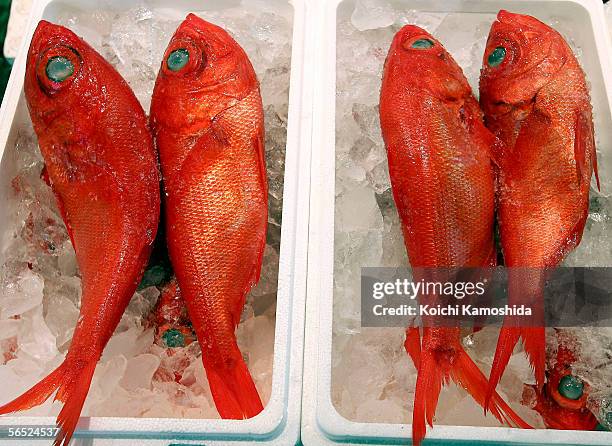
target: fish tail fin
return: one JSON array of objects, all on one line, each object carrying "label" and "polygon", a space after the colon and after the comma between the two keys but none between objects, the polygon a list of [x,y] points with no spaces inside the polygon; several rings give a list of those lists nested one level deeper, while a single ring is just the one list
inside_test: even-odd
[{"label": "fish tail fin", "polygon": [[[451,379],[457,384],[467,390],[476,402],[484,407],[487,389],[487,379],[468,355],[460,346],[456,346],[453,353],[449,356],[448,351],[439,352],[434,350],[425,350],[421,352],[416,385],[412,427],[413,446],[420,445],[426,434],[426,422],[432,428],[434,416],[442,386],[448,383]],[[490,411],[500,422],[525,428],[530,428],[495,391],[490,402]]]},{"label": "fish tail fin", "polygon": [[490,373],[488,382],[484,408],[486,412],[489,407],[496,388],[506,368],[515,346],[519,339],[520,335],[520,328],[512,326],[508,326],[505,324],[501,329],[498,339],[492,367]]},{"label": "fish tail fin", "polygon": [[537,386],[541,390],[544,384],[545,376],[545,363],[546,359],[545,352],[544,303],[544,289],[546,281],[547,268],[510,268],[508,274],[508,303],[515,306],[524,305],[531,309],[532,314],[528,316],[518,316],[506,317],[500,332],[489,380],[485,410],[489,407],[488,402],[500,381],[507,366],[516,344],[521,339],[535,376]]},{"label": "fish tail fin", "polygon": [[30,409],[43,403],[58,389],[62,382],[62,378],[64,373],[64,362],[62,364],[40,381],[31,388],[12,401],[0,407],[0,415],[2,415]]},{"label": "fish tail fin", "polygon": [[86,397],[88,393],[97,363],[97,359],[91,359],[80,367],[78,367],[66,376],[59,388],[55,399],[64,403],[64,405],[57,418],[57,426],[61,429],[54,442],[54,446],[67,446],[70,442],[79,419]]},{"label": "fish tail fin", "polygon": [[528,357],[531,366],[534,372],[537,388],[541,391],[544,385],[545,377],[546,350],[545,329],[544,327],[537,327],[524,327],[521,331],[521,337],[525,351]]},{"label": "fish tail fin", "polygon": [[[488,381],[478,367],[464,350],[460,349],[457,353],[457,357],[451,368],[450,373],[451,377],[457,384],[466,389],[477,403],[485,408]],[[523,428],[531,428],[501,397],[498,393],[494,391],[488,403],[490,412],[501,422],[510,426],[515,426]]]},{"label": "fish tail fin", "polygon": [[413,362],[416,369],[418,369],[420,363],[421,347],[419,328],[415,327],[409,327],[406,331],[406,338],[404,344],[406,350]]},{"label": "fish tail fin", "polygon": [[448,380],[448,376],[442,368],[437,363],[432,351],[422,351],[420,355],[420,362],[418,368],[413,411],[412,428],[412,440],[414,446],[419,446],[424,438],[426,433],[426,422],[433,428],[433,418],[443,382]]},{"label": "fish tail fin", "polygon": [[55,446],[68,445],[75,429],[89,388],[97,360],[91,359],[81,368],[73,368],[74,363],[65,361],[61,365],[26,392],[14,400],[0,407],[0,415],[30,409],[43,403],[57,390],[55,400],[65,403],[57,419],[57,424],[60,430],[54,444]]},{"label": "fish tail fin", "polygon": [[230,366],[225,366],[221,368],[212,364],[207,366],[205,359],[204,363],[211,391],[215,404],[220,415],[224,419],[241,419],[252,418],[258,414],[264,409],[260,398],[250,373],[237,347]]},{"label": "fish tail fin", "polygon": [[524,348],[535,376],[537,386],[541,391],[545,378],[545,331],[544,327],[521,327],[504,325],[500,332],[494,359],[489,379],[485,408],[487,410],[492,396],[503,375],[516,344],[520,338],[522,340]]}]

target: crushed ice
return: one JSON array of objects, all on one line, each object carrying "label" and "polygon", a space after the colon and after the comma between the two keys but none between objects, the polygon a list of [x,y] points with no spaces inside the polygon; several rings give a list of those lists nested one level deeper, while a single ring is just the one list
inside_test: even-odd
[{"label": "crushed ice", "polygon": [[[42,159],[22,100],[13,144],[7,147],[2,178],[9,178],[3,186],[9,192],[7,213],[0,212],[4,230],[0,237],[0,379],[13,384],[0,390],[0,401],[4,403],[19,395],[60,364],[68,348],[79,311],[81,288],[74,252],[59,214],[51,191],[41,179]],[[268,235],[261,280],[249,297],[237,334],[240,346],[264,403],[269,399],[271,388],[278,267],[291,48],[292,17],[290,7],[280,10],[261,3],[244,2],[241,6],[196,13],[230,32],[248,53],[261,83],[266,125],[266,159],[270,189],[270,209]],[[153,286],[136,291],[96,370],[83,415],[96,416],[205,418],[218,418],[207,383],[197,342],[169,349],[155,334],[154,313],[161,290]],[[160,61],[170,37],[186,14],[169,9],[152,9],[141,6],[120,13],[104,10],[90,12],[67,10],[58,20],[85,39],[116,67],[128,82],[147,111]],[[33,415],[57,415],[60,406],[49,402],[26,413]]]},{"label": "crushed ice", "polygon": [[[378,104],[383,64],[394,34],[405,24],[415,24],[424,28],[440,40],[460,65],[476,95],[482,59],[488,33],[496,14],[430,12],[399,9],[386,0],[358,0],[354,8],[339,9],[337,25],[336,168],[334,304],[332,383],[332,400],[340,413],[351,420],[363,422],[406,423],[411,420],[416,372],[403,347],[404,330],[400,328],[360,328],[360,267],[365,266],[399,266],[407,264],[400,223],[391,192],[385,150],[379,125]],[[612,365],[612,329],[584,329],[575,335],[586,346],[576,366],[576,373],[591,384],[593,391],[590,406],[603,424],[606,413],[612,413]],[[567,261],[568,265],[612,265],[612,202],[609,197],[612,189],[612,178],[603,173],[602,194],[592,190],[590,213],[582,243]],[[484,417],[482,409],[460,388],[451,384],[443,390],[436,415],[436,424],[494,426],[501,425],[494,417]],[[543,427],[542,420],[536,412],[521,404],[524,383],[532,382],[532,373],[520,346],[515,352],[498,389],[524,419],[536,427]],[[490,369],[497,336],[495,328],[487,327],[476,334],[465,337],[464,347],[487,376]],[[550,17],[548,22],[565,36],[580,59],[582,49],[572,37],[572,23],[557,17]],[[599,146],[600,173],[611,164]],[[548,335],[549,342],[554,345],[555,337]]]}]

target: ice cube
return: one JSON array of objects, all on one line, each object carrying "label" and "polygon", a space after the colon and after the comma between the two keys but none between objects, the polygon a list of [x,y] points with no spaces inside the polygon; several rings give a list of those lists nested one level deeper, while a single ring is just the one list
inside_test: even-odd
[{"label": "ice cube", "polygon": [[158,356],[150,354],[143,354],[133,358],[128,361],[126,370],[121,382],[121,386],[127,390],[131,390],[141,388],[150,389],[152,380],[154,374],[157,370],[161,362]]},{"label": "ice cube", "polygon": [[395,12],[392,6],[385,0],[357,0],[356,3],[355,8],[351,16],[351,22],[358,30],[362,31],[370,29],[383,28],[392,25],[395,20]]}]

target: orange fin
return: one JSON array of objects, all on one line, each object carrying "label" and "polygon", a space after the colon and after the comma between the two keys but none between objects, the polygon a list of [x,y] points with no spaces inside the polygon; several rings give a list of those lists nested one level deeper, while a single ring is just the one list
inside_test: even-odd
[{"label": "orange fin", "polygon": [[521,338],[531,366],[534,371],[537,386],[540,390],[544,384],[545,376],[545,331],[544,327],[521,327],[504,325],[501,330],[499,336],[494,359],[489,379],[486,399],[485,412],[489,407],[489,403],[494,392],[502,377],[517,342]]},{"label": "orange fin", "polygon": [[520,335],[520,330],[518,327],[502,326],[498,339],[494,358],[488,382],[486,399],[485,400],[485,412],[500,380],[506,368],[515,346],[519,339]]},{"label": "orange fin", "polygon": [[60,429],[60,431],[54,442],[54,446],[66,446],[69,444],[77,424],[87,395],[89,390],[97,362],[97,360],[87,362],[82,369],[77,373],[73,373],[74,378],[65,381],[59,389],[55,399],[65,403],[57,418],[57,424]]},{"label": "orange fin", "polygon": [[64,362],[61,365],[23,394],[12,401],[0,407],[0,415],[2,415],[33,408],[43,403],[58,389],[62,382]]},{"label": "orange fin", "polygon": [[57,417],[57,424],[60,430],[54,442],[54,446],[68,445],[71,439],[79,419],[82,408],[90,386],[97,360],[90,360],[81,369],[73,369],[69,362],[65,361],[46,377],[18,398],[0,408],[0,415],[28,409],[40,405],[50,397],[53,392],[57,390],[55,400],[64,402],[64,406]]},{"label": "orange fin", "polygon": [[[487,379],[463,349],[459,347],[454,351],[453,358],[449,357],[448,352],[425,351],[421,352],[421,358],[415,392],[412,428],[413,445],[419,446],[426,434],[426,427],[425,422],[431,426],[442,386],[451,379],[466,390],[478,404],[484,407],[487,389]],[[490,411],[499,421],[508,425],[526,428],[531,428],[495,391],[489,404]]]},{"label": "orange fin", "polygon": [[578,180],[580,182],[582,177],[586,172],[587,161],[586,157],[589,156],[595,176],[598,190],[600,190],[600,181],[598,171],[597,159],[592,118],[587,116],[583,113],[578,113],[576,117],[575,129],[574,150]]},{"label": "orange fin", "polygon": [[239,351],[234,355],[233,367],[229,368],[220,369],[213,366],[208,367],[204,358],[204,364],[212,395],[217,409],[222,419],[241,419],[252,418],[261,412],[263,408],[260,398],[249,371]]},{"label": "orange fin", "polygon": [[406,338],[404,344],[406,350],[413,362],[415,367],[417,371],[420,363],[421,348],[420,342],[420,335],[418,327],[409,327],[406,331]]}]

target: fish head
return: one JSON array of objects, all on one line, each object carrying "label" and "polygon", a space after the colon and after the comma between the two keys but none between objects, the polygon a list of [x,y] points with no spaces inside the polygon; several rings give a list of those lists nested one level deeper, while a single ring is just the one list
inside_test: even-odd
[{"label": "fish head", "polygon": [[416,25],[406,25],[396,33],[390,48],[385,64],[384,85],[390,85],[395,84],[410,91],[427,91],[437,98],[446,101],[456,101],[471,94],[471,89],[461,69],[452,57],[436,39],[426,31]]},{"label": "fish head", "polygon": [[484,55],[480,81],[481,102],[485,108],[506,107],[511,106],[522,107],[532,103],[540,90],[547,85],[564,64],[567,59],[567,44],[557,32],[545,24],[530,16],[517,14],[502,10],[498,14],[497,19],[491,27]]},{"label": "fish head", "polygon": [[180,129],[199,127],[207,127],[218,114],[236,104],[258,86],[257,78],[250,62],[243,49],[225,30],[194,15],[190,14],[177,30],[166,49],[155,87],[151,107],[151,115],[155,118],[154,126],[161,125],[169,128]]},{"label": "fish head", "polygon": [[80,110],[87,110],[91,122],[100,106],[104,92],[102,86],[104,82],[100,77],[104,75],[97,65],[97,59],[100,59],[92,48],[69,29],[43,20],[38,25],[34,33],[29,49],[24,87],[34,124],[46,127],[64,126],[56,121],[59,116],[64,118],[73,117]]}]

